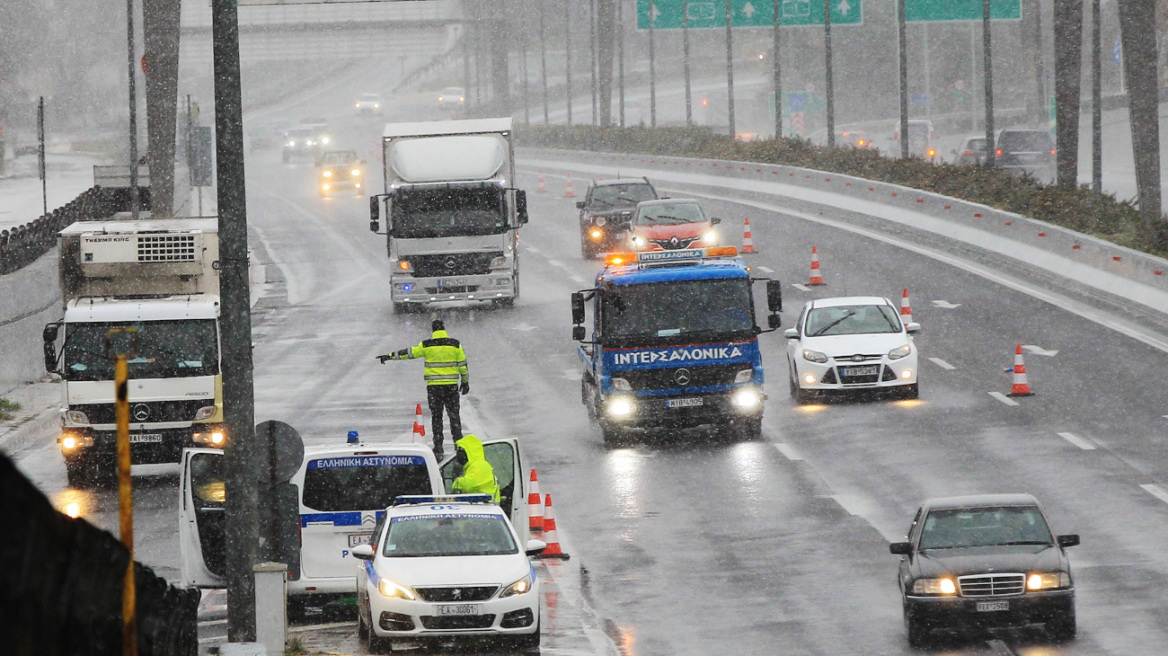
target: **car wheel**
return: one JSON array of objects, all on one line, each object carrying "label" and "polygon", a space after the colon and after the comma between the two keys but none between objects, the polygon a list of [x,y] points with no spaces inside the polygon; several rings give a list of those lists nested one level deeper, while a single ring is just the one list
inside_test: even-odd
[{"label": "car wheel", "polygon": [[1073,607],[1061,615],[1049,618],[1046,623],[1045,628],[1047,634],[1050,639],[1056,642],[1068,642],[1074,640],[1077,633],[1077,625],[1075,612]]},{"label": "car wheel", "polygon": [[359,642],[367,642],[369,637],[370,631],[364,621],[360,607],[358,610],[357,634]]},{"label": "car wheel", "polygon": [[919,383],[914,383],[909,385],[904,386],[901,393],[901,398],[908,400],[914,400],[919,398]]},{"label": "car wheel", "polygon": [[789,393],[792,398],[797,398],[798,390],[798,385],[795,374],[793,370],[789,368],[789,374],[788,378],[789,382]]},{"label": "car wheel", "polygon": [[392,642],[390,639],[377,636],[370,626],[368,630],[367,641],[367,650],[369,654],[383,654],[391,652],[393,648]]},{"label": "car wheel", "polygon": [[516,649],[521,650],[536,650],[540,647],[541,637],[541,631],[539,622],[537,621],[536,629],[534,633],[515,637],[513,644]]},{"label": "car wheel", "polygon": [[929,631],[928,625],[920,618],[906,611],[905,616],[905,621],[908,641],[910,646],[914,648],[923,648],[928,645]]}]

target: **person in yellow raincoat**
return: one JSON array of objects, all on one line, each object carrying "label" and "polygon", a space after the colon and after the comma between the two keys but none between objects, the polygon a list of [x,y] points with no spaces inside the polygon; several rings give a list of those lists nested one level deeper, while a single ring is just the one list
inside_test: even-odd
[{"label": "person in yellow raincoat", "polygon": [[456,452],[455,460],[463,466],[463,474],[451,483],[451,492],[462,494],[490,494],[494,503],[500,503],[500,489],[491,464],[485,459],[484,450],[481,440],[472,434],[468,434],[455,442]]}]

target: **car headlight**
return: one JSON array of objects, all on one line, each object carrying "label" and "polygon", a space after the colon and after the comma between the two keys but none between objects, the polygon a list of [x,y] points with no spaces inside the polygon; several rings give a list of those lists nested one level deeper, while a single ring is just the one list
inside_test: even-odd
[{"label": "car headlight", "polygon": [[380,107],[380,103],[375,103],[374,106],[375,109],[379,109]]},{"label": "car headlight", "polygon": [[350,172],[351,176],[356,177],[361,176],[363,172],[359,169],[353,168]]},{"label": "car headlight", "polygon": [[328,144],[332,141],[329,137],[325,136],[320,138],[320,143],[326,145]]},{"label": "car headlight", "polygon": [[818,363],[828,363],[828,357],[824,353],[808,349],[804,349],[802,352],[802,357],[808,361]]},{"label": "car headlight", "polygon": [[942,578],[938,579],[919,579],[914,582],[912,588],[913,594],[934,595],[955,595],[957,591],[955,581],[950,578]]},{"label": "car headlight", "polygon": [[296,142],[294,140],[292,141],[288,141],[286,145],[289,147],[294,147],[296,146]]},{"label": "car headlight", "polygon": [[499,594],[499,598],[503,598],[526,593],[533,588],[533,583],[529,574],[523,578],[515,582],[508,586]]},{"label": "car headlight", "polygon": [[742,409],[752,409],[758,407],[762,400],[762,397],[758,390],[751,388],[747,388],[735,392],[732,398],[732,402],[735,407]]},{"label": "car headlight", "polygon": [[1054,572],[1052,573],[1032,573],[1027,578],[1027,589],[1031,591],[1035,591],[1065,588],[1070,587],[1071,583],[1069,574],[1064,572]]},{"label": "car headlight", "polygon": [[85,412],[76,410],[70,410],[66,412],[66,418],[69,423],[76,424],[86,425],[90,423]]},{"label": "car headlight", "polygon": [[613,388],[617,390],[624,391],[632,391],[631,385],[627,379],[621,378],[613,378],[612,380]]},{"label": "car headlight", "polygon": [[623,397],[610,399],[606,407],[608,414],[615,417],[627,417],[633,414],[635,407],[635,403],[631,398]]},{"label": "car headlight", "polygon": [[718,242],[718,236],[716,231],[711,230],[704,234],[701,240],[708,245],[716,245]]},{"label": "car headlight", "polygon": [[889,351],[887,355],[890,360],[896,360],[904,358],[911,354],[912,348],[910,344],[904,344]]},{"label": "car headlight", "polygon": [[356,108],[359,109],[363,106],[362,105],[360,102],[357,102],[355,105]]},{"label": "car headlight", "polygon": [[598,217],[594,217],[593,222],[596,226],[601,227],[605,226],[607,222],[606,218],[602,216]]},{"label": "car headlight", "polygon": [[753,378],[753,369],[743,369],[737,373],[733,383],[737,383],[735,384],[750,382]]},{"label": "car headlight", "polygon": [[412,590],[407,587],[397,584],[385,578],[381,578],[378,582],[378,590],[383,596],[391,598],[400,598],[410,600],[415,600],[416,596]]},{"label": "car headlight", "polygon": [[326,170],[322,172],[322,176],[326,178],[331,178],[333,174],[334,173],[330,170]]},{"label": "car headlight", "polygon": [[210,418],[215,415],[217,409],[216,405],[202,406],[196,413],[194,419],[196,421],[205,420]]}]

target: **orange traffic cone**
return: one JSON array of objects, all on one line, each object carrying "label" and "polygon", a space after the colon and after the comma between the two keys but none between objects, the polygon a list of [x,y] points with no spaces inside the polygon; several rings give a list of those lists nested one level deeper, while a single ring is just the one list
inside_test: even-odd
[{"label": "orange traffic cone", "polygon": [[812,246],[812,258],[810,266],[810,272],[808,286],[822,286],[826,284],[822,276],[817,251],[817,246]]},{"label": "orange traffic cone", "polygon": [[419,402],[416,406],[415,420],[413,424],[412,432],[422,437],[425,437],[426,431],[424,424],[422,422],[423,415],[420,403]]},{"label": "orange traffic cone", "polygon": [[545,508],[544,527],[545,531],[544,540],[547,545],[546,549],[541,553],[536,558],[557,558],[565,560],[570,558],[569,554],[564,553],[558,540],[558,536],[555,522],[551,496],[549,494],[545,496]]},{"label": "orange traffic cone", "polygon": [[755,253],[757,252],[754,246],[750,226],[750,220],[746,216],[744,224],[744,229],[743,246],[740,252],[743,253]]},{"label": "orange traffic cone", "polygon": [[913,321],[912,313],[910,305],[909,294],[907,288],[904,288],[903,291],[900,309],[900,314],[902,323],[907,324]]},{"label": "orange traffic cone", "polygon": [[545,182],[542,172],[541,172],[538,178],[537,192],[547,192],[547,188]]},{"label": "orange traffic cone", "polygon": [[531,470],[530,479],[528,500],[529,508],[529,528],[531,532],[538,532],[542,533],[544,529],[544,518],[536,471],[533,467]]},{"label": "orange traffic cone", "polygon": [[570,173],[567,177],[567,179],[564,198],[572,198],[576,197],[570,175]]},{"label": "orange traffic cone", "polygon": [[1013,379],[1012,390],[1008,396],[1029,396],[1034,395],[1029,385],[1026,374],[1022,351],[1022,347],[1019,343],[1016,347],[1014,367],[1009,371],[1013,371]]}]

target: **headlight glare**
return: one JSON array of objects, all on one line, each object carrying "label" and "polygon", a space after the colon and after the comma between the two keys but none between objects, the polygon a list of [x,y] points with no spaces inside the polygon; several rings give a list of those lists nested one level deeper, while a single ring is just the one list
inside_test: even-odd
[{"label": "headlight glare", "polygon": [[732,401],[733,405],[741,409],[752,409],[758,407],[762,400],[761,395],[758,391],[752,388],[748,388],[737,391],[733,396]]},{"label": "headlight glare", "polygon": [[58,439],[63,451],[71,451],[78,448],[92,446],[94,442],[92,437],[84,435],[79,435],[71,433],[66,433]]},{"label": "headlight glare", "polygon": [[326,170],[322,172],[322,176],[326,178],[331,178],[333,174],[334,173],[330,170]]},{"label": "headlight glare", "polygon": [[616,398],[609,400],[607,407],[608,414],[615,417],[627,417],[633,414],[635,406],[633,401],[628,398]]},{"label": "headlight glare", "polygon": [[912,353],[912,348],[910,344],[904,344],[893,349],[888,352],[888,358],[891,360],[897,360],[906,357]]},{"label": "headlight glare", "polygon": [[382,577],[378,582],[378,590],[383,596],[391,598],[400,598],[415,601],[416,597],[412,590],[406,587],[395,583]]},{"label": "headlight glare", "polygon": [[824,353],[808,349],[804,349],[802,352],[802,357],[808,361],[818,363],[828,363],[828,357]]},{"label": "headlight glare", "polygon": [[718,242],[718,236],[716,231],[712,230],[704,234],[701,240],[708,245],[716,245]]},{"label": "headlight glare", "polygon": [[598,239],[602,237],[603,236],[603,232],[598,229],[594,229],[590,234],[593,239]]},{"label": "headlight glare", "polygon": [[939,579],[918,579],[913,583],[912,592],[915,594],[932,595],[956,595],[956,589],[955,581],[949,578],[943,578]]},{"label": "headlight glare", "polygon": [[1056,589],[1070,586],[1069,575],[1061,572],[1054,572],[1052,573],[1032,573],[1027,578],[1027,589],[1033,591]]},{"label": "headlight glare", "polygon": [[355,168],[350,171],[351,176],[356,177],[361,176],[363,172],[359,169]]},{"label": "headlight glare", "polygon": [[531,590],[533,587],[530,574],[508,586],[499,594],[499,598],[504,598],[525,593]]}]

